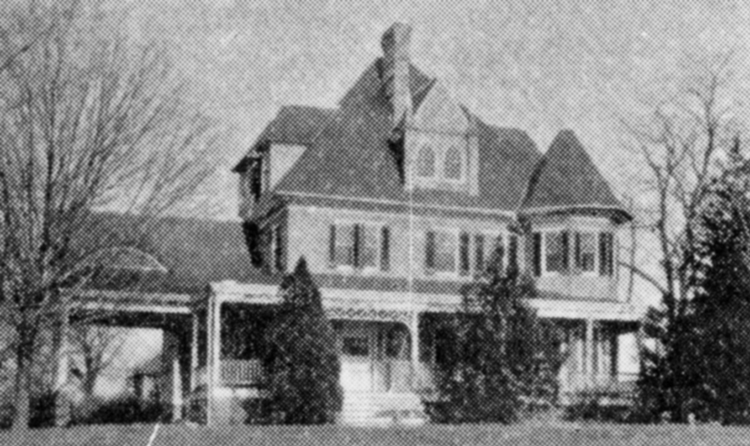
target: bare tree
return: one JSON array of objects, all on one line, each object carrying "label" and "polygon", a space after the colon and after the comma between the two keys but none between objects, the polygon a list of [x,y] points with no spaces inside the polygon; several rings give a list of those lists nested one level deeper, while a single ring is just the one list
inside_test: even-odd
[{"label": "bare tree", "polygon": [[80,372],[83,392],[88,398],[93,395],[97,382],[114,364],[126,340],[124,329],[89,323],[81,323],[71,328],[70,337],[71,354],[74,368]]},{"label": "bare tree", "polygon": [[[208,154],[216,142],[213,124],[186,104],[183,86],[169,63],[169,55],[163,48],[130,39],[122,32],[119,17],[112,17],[94,4],[71,2],[21,2],[3,8],[0,20],[0,54],[17,54],[0,74],[0,267],[0,317],[13,328],[13,343],[15,406],[14,430],[26,430],[29,413],[29,399],[32,365],[42,331],[57,324],[72,291],[85,286],[88,278],[81,261],[103,247],[95,211],[114,210],[144,217],[137,221],[155,221],[160,216],[177,211],[194,196],[213,170]],[[147,230],[147,224],[131,230]]]},{"label": "bare tree", "polygon": [[625,126],[634,143],[630,147],[644,162],[641,196],[638,200],[640,225],[655,233],[658,246],[658,259],[662,274],[653,274],[634,265],[625,265],[657,288],[669,300],[678,300],[689,297],[688,276],[683,267],[684,257],[695,243],[695,229],[700,208],[704,203],[710,181],[722,175],[729,153],[737,142],[741,127],[732,112],[736,111],[732,102],[732,57],[729,53],[691,58],[685,69],[687,74],[677,81],[675,90],[651,107],[651,111],[636,122],[626,122]]}]

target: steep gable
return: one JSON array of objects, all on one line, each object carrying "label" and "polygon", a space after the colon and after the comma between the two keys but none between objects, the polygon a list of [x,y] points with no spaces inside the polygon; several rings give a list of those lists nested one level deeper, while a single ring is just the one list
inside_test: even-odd
[{"label": "steep gable", "polygon": [[521,207],[521,211],[529,211],[551,209],[578,208],[609,209],[622,210],[622,206],[612,193],[609,186],[572,130],[563,130],[556,136],[547,152],[536,168],[529,184],[528,192]]}]

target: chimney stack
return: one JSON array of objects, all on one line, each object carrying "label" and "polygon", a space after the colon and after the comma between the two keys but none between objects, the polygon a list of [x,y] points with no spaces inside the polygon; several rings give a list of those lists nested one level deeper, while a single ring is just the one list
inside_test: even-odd
[{"label": "chimney stack", "polygon": [[409,71],[410,61],[409,52],[411,33],[411,26],[401,23],[394,23],[382,36],[381,44],[383,51],[383,61],[381,74],[384,92],[392,107],[392,117],[394,125],[398,125],[406,113],[410,114],[412,109],[411,96],[409,85]]}]

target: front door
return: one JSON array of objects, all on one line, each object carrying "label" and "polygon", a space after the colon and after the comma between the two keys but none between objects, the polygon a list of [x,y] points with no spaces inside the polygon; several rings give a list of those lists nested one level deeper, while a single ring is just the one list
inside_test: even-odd
[{"label": "front door", "polygon": [[343,328],[341,335],[341,380],[344,391],[348,392],[355,391],[366,392],[372,390],[372,360],[371,356],[373,352],[372,330],[368,330],[369,327],[361,326]]}]

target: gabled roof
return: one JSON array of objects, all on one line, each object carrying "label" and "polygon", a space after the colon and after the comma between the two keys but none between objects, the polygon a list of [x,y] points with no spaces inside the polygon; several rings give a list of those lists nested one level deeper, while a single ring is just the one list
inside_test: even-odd
[{"label": "gabled roof", "polygon": [[[112,243],[119,247],[147,255],[164,268],[150,270],[134,268],[127,268],[119,274],[115,271],[103,275],[90,286],[94,288],[121,289],[176,293],[196,293],[204,289],[208,283],[229,280],[248,283],[266,283],[275,279],[252,266],[241,222],[235,221],[221,221],[192,218],[168,217],[146,219],[138,216],[109,213],[97,213],[91,220],[89,230],[83,232],[74,246],[84,251],[100,252],[95,247]],[[122,265],[115,263],[114,268],[119,270]]]},{"label": "gabled roof", "polygon": [[[398,166],[389,145],[392,128],[389,103],[382,93],[378,61],[375,61],[361,76],[340,102],[340,108],[305,152],[275,188],[280,193],[310,194],[358,199],[383,200],[406,203],[411,201],[422,204],[469,208],[478,208],[513,212],[522,199],[530,176],[541,156],[531,138],[522,130],[490,126],[478,120],[480,193],[476,196],[468,196],[464,193],[441,190],[416,190],[410,193],[403,186]],[[414,67],[411,71],[411,84],[414,102],[421,103],[434,82]]]},{"label": "gabled roof", "polygon": [[569,209],[617,210],[627,215],[619,201],[615,198],[609,186],[572,130],[563,130],[554,139],[545,155],[536,168],[529,184],[528,191],[521,207],[522,212]]},{"label": "gabled roof", "polygon": [[242,159],[232,170],[236,172],[242,171],[246,168],[249,157],[259,144],[271,142],[294,144],[310,144],[335,114],[336,110],[307,106],[292,105],[282,107],[274,118],[266,127],[257,139],[250,154]]}]

